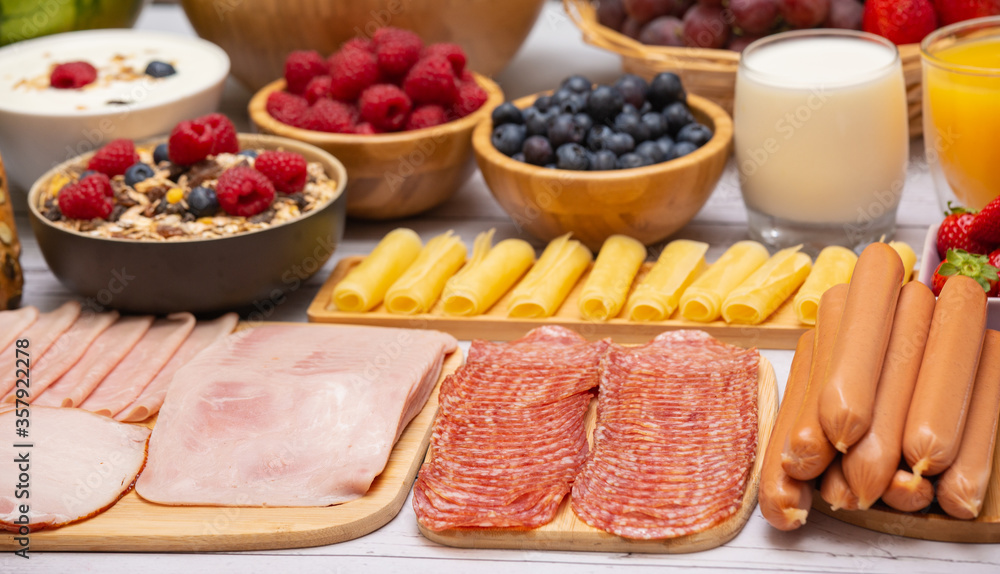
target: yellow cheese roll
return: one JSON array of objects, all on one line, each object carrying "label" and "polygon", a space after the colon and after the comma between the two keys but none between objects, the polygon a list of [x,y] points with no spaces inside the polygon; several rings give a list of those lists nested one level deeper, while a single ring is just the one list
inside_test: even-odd
[{"label": "yellow cheese roll", "polygon": [[[486,311],[516,283],[534,261],[534,250],[528,242],[518,239],[507,239],[479,254],[474,251],[473,257],[463,269],[446,283],[443,296],[443,309],[446,314],[467,316],[480,314]],[[477,239],[477,248],[485,243]]]},{"label": "yellow cheese roll", "polygon": [[722,310],[723,319],[728,323],[757,324],[762,322],[776,310],[806,279],[812,266],[809,256],[799,251],[801,245],[778,251],[739,285],[728,294],[723,303]]},{"label": "yellow cheese roll", "polygon": [[589,276],[582,289],[579,300],[579,310],[584,319],[596,321],[604,321],[617,316],[625,301],[632,283],[646,257],[646,248],[641,242],[623,235],[613,235],[604,242]]},{"label": "yellow cheese roll", "polygon": [[818,308],[821,296],[833,285],[849,282],[858,257],[852,250],[838,246],[828,246],[820,252],[810,273],[793,300],[793,306],[800,322],[810,325],[815,325]]},{"label": "yellow cheese roll", "polygon": [[544,318],[554,314],[593,259],[591,252],[579,241],[570,239],[570,234],[566,234],[551,241],[538,260],[525,277],[513,290],[508,308],[508,316],[519,318]]},{"label": "yellow cheese roll", "polygon": [[916,261],[916,254],[910,245],[904,242],[898,241],[891,241],[887,244],[897,251],[903,263],[904,270],[903,283],[907,283],[911,278]]},{"label": "yellow cheese roll", "polygon": [[406,271],[388,290],[385,297],[385,307],[391,313],[409,314],[424,313],[430,310],[440,295],[446,282],[463,264],[466,258],[466,249],[459,237],[455,236],[451,230],[428,241],[413,264]]},{"label": "yellow cheese roll", "polygon": [[626,315],[629,319],[637,321],[660,321],[669,318],[678,305],[681,295],[705,269],[705,254],[710,246],[706,243],[688,240],[674,240],[666,246],[655,264],[629,297]]},{"label": "yellow cheese roll", "polygon": [[361,312],[369,310],[381,303],[387,290],[410,266],[416,259],[421,250],[421,240],[414,231],[404,228],[398,228],[387,234],[369,255],[344,278],[335,288],[333,294],[333,302],[340,311]]},{"label": "yellow cheese roll", "polygon": [[722,304],[728,294],[768,260],[769,252],[762,244],[748,240],[738,242],[731,247],[683,292],[680,301],[680,311],[683,318],[694,321],[707,322],[715,320],[720,316]]}]

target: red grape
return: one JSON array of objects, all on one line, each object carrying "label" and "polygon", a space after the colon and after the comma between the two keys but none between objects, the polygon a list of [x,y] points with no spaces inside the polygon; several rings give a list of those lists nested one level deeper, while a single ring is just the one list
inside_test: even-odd
[{"label": "red grape", "polygon": [[787,23],[796,28],[811,28],[816,26],[823,22],[826,18],[830,8],[830,0],[781,0],[780,9],[781,14]]},{"label": "red grape", "polygon": [[730,25],[726,22],[724,10],[720,7],[709,6],[699,3],[692,7],[685,15],[683,21],[685,42],[688,46],[718,49],[722,48],[727,44],[730,34]]},{"label": "red grape", "polygon": [[860,30],[861,28],[864,5],[858,0],[830,0],[830,6],[828,16],[823,27]]},{"label": "red grape", "polygon": [[774,28],[779,12],[778,0],[730,0],[729,7],[734,17],[734,25],[740,28],[745,34],[763,34]]},{"label": "red grape", "polygon": [[653,20],[644,26],[640,34],[639,39],[642,43],[646,44],[668,46],[685,46],[683,35],[684,26],[681,20],[673,16],[661,16]]},{"label": "red grape", "polygon": [[674,6],[669,15],[675,16],[679,18],[682,18],[689,8],[695,4],[696,0],[674,0],[673,3]]},{"label": "red grape", "polygon": [[646,23],[656,17],[668,14],[673,7],[673,0],[623,0],[624,11],[630,17],[642,23]]},{"label": "red grape", "polygon": [[721,7],[723,4],[723,0],[695,0],[700,4],[708,6],[717,6]]},{"label": "red grape", "polygon": [[638,39],[643,23],[630,17],[626,17],[621,28],[621,33],[634,39]]},{"label": "red grape", "polygon": [[742,52],[749,44],[763,37],[763,35],[751,35],[736,36],[732,37],[727,46],[727,49],[738,52]]},{"label": "red grape", "polygon": [[619,30],[624,22],[625,16],[622,0],[599,0],[596,11],[598,22],[602,25],[611,28],[615,30]]}]

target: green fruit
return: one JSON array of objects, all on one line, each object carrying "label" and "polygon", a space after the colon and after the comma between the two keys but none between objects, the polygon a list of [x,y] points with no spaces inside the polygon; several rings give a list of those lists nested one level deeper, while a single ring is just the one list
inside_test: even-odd
[{"label": "green fruit", "polygon": [[119,27],[131,27],[144,4],[144,0],[0,0],[0,46],[18,41],[48,35],[78,30]]}]

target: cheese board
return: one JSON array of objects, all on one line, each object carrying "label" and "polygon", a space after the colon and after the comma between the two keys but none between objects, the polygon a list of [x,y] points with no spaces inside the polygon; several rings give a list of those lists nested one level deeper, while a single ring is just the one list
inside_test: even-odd
[{"label": "cheese board", "polygon": [[[421,534],[432,541],[453,547],[534,550],[547,550],[640,553],[688,553],[710,549],[725,543],[737,535],[748,520],[756,505],[764,449],[769,439],[778,411],[777,385],[773,368],[767,358],[761,357],[758,373],[758,441],[756,457],[739,509],[728,519],[706,531],[686,536],[661,540],[638,540],[628,539],[591,527],[579,519],[570,508],[570,496],[564,500],[555,517],[550,523],[532,530],[500,529],[452,529],[434,532],[418,524]],[[596,416],[596,399],[587,414],[588,433],[592,433]]]},{"label": "cheese board", "polygon": [[[798,338],[809,326],[799,322],[793,307],[791,295],[766,321],[758,325],[728,324],[721,320],[704,323],[682,320],[676,310],[671,318],[663,321],[641,322],[617,317],[603,323],[582,318],[578,309],[578,299],[592,267],[588,268],[574,286],[565,300],[552,317],[542,319],[510,318],[506,315],[510,293],[506,294],[484,314],[470,317],[445,315],[439,300],[428,314],[406,315],[389,313],[382,304],[367,312],[346,312],[338,310],[332,303],[333,290],[342,279],[363,260],[363,256],[351,256],[340,260],[309,306],[308,317],[311,322],[319,322],[434,329],[449,333],[459,339],[514,340],[533,328],[545,325],[557,325],[569,328],[592,340],[610,337],[618,343],[644,343],[663,331],[693,328],[703,330],[722,341],[740,346],[773,349],[794,349]],[[645,262],[634,283],[638,284],[653,265]]]},{"label": "cheese board", "polygon": [[[460,366],[463,360],[461,350],[446,357],[438,380],[425,405],[407,426],[392,449],[387,465],[362,498],[338,505],[323,507],[252,507],[168,506],[151,503],[141,498],[132,490],[106,511],[89,519],[60,528],[30,534],[30,550],[51,551],[149,552],[194,552],[254,550],[316,546],[351,540],[376,530],[391,520],[398,512],[406,499],[428,444],[432,425],[438,407],[438,390],[441,380]],[[0,550],[19,550],[13,534],[4,532],[0,537]],[[154,428],[156,416],[142,423]]]}]

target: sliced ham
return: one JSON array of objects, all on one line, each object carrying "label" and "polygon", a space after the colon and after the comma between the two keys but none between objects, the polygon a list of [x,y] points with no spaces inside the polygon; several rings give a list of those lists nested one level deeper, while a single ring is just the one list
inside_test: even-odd
[{"label": "sliced ham", "polygon": [[131,403],[156,376],[172,357],[191,332],[195,323],[195,317],[189,313],[177,313],[161,319],[157,319],[125,358],[107,375],[81,404],[80,408],[109,417],[114,415]]},{"label": "sliced ham", "polygon": [[175,374],[151,438],[148,465],[135,486],[139,495],[152,502],[173,505],[280,506],[323,506],[345,502],[363,496],[387,462],[393,445],[415,411],[408,402],[425,400],[438,377],[444,355],[455,350],[458,344],[452,336],[432,331],[332,325],[270,325],[234,333],[212,345]]},{"label": "sliced ham", "polygon": [[[6,485],[0,492],[0,528],[17,532],[21,525],[21,505],[28,505],[27,519],[30,530],[35,531],[64,525],[96,515],[111,506],[130,489],[146,458],[146,447],[150,431],[146,427],[122,423],[78,409],[32,407],[30,411],[30,436],[26,439],[15,435],[15,413],[10,410],[0,415],[0,461],[0,483]],[[27,487],[28,497],[16,498],[21,471],[29,476]],[[31,447],[17,447],[27,444]]]},{"label": "sliced ham", "polygon": [[232,332],[239,320],[238,314],[230,313],[210,321],[201,321],[196,324],[190,334],[169,361],[133,402],[115,415],[116,419],[122,421],[142,421],[157,413],[162,405],[171,381],[177,371],[199,353],[216,341]]},{"label": "sliced ham", "polygon": [[144,335],[154,321],[152,316],[122,317],[98,336],[77,363],[45,391],[32,400],[32,405],[63,407],[74,407],[80,405],[100,382],[115,368]]},{"label": "sliced ham", "polygon": [[[81,304],[74,302],[68,302],[50,312],[40,314],[37,319],[16,338],[27,338],[31,345],[26,349],[30,365],[36,364],[45,353],[54,343],[76,320],[81,312]],[[17,380],[15,376],[17,366],[16,341],[12,341],[4,350],[0,359],[0,396],[5,396],[13,390]]]},{"label": "sliced ham", "polygon": [[38,309],[32,306],[27,306],[19,309],[0,312],[0,349],[5,349],[25,330],[36,321],[39,315]]}]

